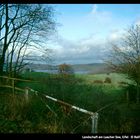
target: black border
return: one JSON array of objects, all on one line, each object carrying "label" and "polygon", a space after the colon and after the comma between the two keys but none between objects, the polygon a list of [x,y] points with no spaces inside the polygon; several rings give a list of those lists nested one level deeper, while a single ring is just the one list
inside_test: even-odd
[{"label": "black border", "polygon": [[0,3],[14,3],[33,4],[38,3],[42,4],[40,3],[45,4],[140,4],[140,1],[138,0],[19,0],[21,1],[17,0],[1,0]]},{"label": "black border", "polygon": [[[23,138],[24,140],[29,139],[39,139],[39,140],[43,139],[43,138],[48,140],[49,139],[53,140],[55,139],[66,140],[70,139],[71,140],[80,140],[84,139],[81,137],[86,136],[94,136],[97,138],[86,138],[85,140],[91,139],[89,140],[98,139],[105,139],[105,136],[120,136],[120,137],[124,136],[128,136],[130,140],[131,139],[140,139],[140,134],[124,134],[126,133],[120,134],[110,134],[112,133],[106,134],[40,134],[36,133],[32,134],[2,134],[1,132],[0,136],[0,140],[1,138],[8,139],[18,139],[18,140]],[[42,0],[9,0],[1,0],[0,3],[13,3],[30,4],[40,3],[45,4],[140,4],[140,1],[136,0],[103,0],[70,0],[46,0],[48,1]],[[137,137],[139,138],[135,138],[135,136]],[[116,139],[118,138],[113,138]],[[100,138],[101,137],[103,138]]]},{"label": "black border", "polygon": [[[139,140],[140,138],[140,134],[132,134],[128,133],[130,134],[125,133],[121,134],[116,133],[114,134],[108,133],[110,134],[38,134],[40,133],[36,134],[35,133],[33,134],[0,134],[0,140],[1,138],[8,139],[18,139],[18,140],[22,139],[26,140],[27,139],[34,140],[36,139],[43,140],[41,139],[50,140],[48,139],[53,140],[70,140],[68,139],[73,140],[92,140],[101,139],[99,140],[104,139],[112,139],[116,140],[115,139],[119,140],[122,139],[126,140],[133,139]],[[110,138],[113,137],[115,138]],[[87,138],[84,138],[85,137]]]}]

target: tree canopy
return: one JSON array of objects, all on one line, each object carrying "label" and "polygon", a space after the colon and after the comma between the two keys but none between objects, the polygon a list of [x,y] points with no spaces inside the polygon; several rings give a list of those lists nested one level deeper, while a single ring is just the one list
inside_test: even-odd
[{"label": "tree canopy", "polygon": [[137,86],[137,100],[139,100],[140,81],[140,25],[133,25],[127,30],[126,34],[124,34],[123,38],[118,42],[116,44],[112,44],[112,49],[110,53],[109,58],[107,62],[108,63],[110,68],[116,72],[118,72],[123,73],[128,75],[128,79],[129,78],[135,82]]},{"label": "tree canopy", "polygon": [[0,7],[0,45],[1,43],[0,50],[1,53],[0,58],[0,73],[2,74],[4,70],[4,67],[6,67],[5,70],[6,72],[11,73],[13,70],[15,74],[16,73],[18,72],[24,67],[25,63],[23,63],[29,55],[26,51],[30,48],[32,50],[38,49],[38,51],[42,49],[43,49],[42,44],[47,40],[49,35],[54,31],[55,31],[56,23],[54,19],[54,10],[50,5],[34,4],[1,4]]}]

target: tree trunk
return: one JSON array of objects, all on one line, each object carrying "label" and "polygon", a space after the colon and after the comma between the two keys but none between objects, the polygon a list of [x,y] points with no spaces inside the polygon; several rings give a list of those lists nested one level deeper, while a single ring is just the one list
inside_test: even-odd
[{"label": "tree trunk", "polygon": [[0,59],[0,74],[3,75],[3,71],[5,58],[6,49],[3,49],[3,51],[2,55]]},{"label": "tree trunk", "polygon": [[3,67],[4,61],[2,60],[4,60],[2,56],[0,59],[0,75],[3,75]]},{"label": "tree trunk", "polygon": [[8,24],[8,17],[9,19],[8,14],[8,4],[5,4],[6,9],[5,10],[5,16],[6,14],[5,21],[5,33],[4,44],[1,58],[0,59],[0,74],[3,74],[3,70],[4,66],[5,58],[6,51],[8,47],[7,45],[8,33],[9,29]]}]

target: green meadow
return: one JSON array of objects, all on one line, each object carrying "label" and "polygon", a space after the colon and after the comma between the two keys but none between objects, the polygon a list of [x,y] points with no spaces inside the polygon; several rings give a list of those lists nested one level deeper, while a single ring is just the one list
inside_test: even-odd
[{"label": "green meadow", "polygon": [[[1,98],[0,105],[1,110],[0,113],[0,122],[1,132],[16,133],[91,133],[91,119],[89,115],[79,112],[70,108],[67,108],[55,102],[45,98],[42,94],[48,95],[68,103],[82,108],[90,111],[99,113],[98,124],[98,133],[137,133],[140,131],[139,124],[140,112],[139,108],[139,104],[137,104],[132,100],[128,102],[126,99],[126,89],[119,84],[119,82],[126,82],[131,83],[131,81],[127,79],[127,76],[120,74],[115,73],[105,74],[77,74],[73,75],[57,74],[53,74],[34,72],[26,72],[19,77],[25,79],[29,79],[33,82],[20,82],[16,83],[16,86],[22,88],[29,87],[39,92],[37,96],[33,92],[29,92],[29,102],[25,102],[24,93],[17,91],[15,95],[11,94],[10,90],[5,89],[1,89],[2,93],[0,94]],[[95,80],[99,80],[104,81],[107,76],[111,79],[111,83],[94,83]]]}]

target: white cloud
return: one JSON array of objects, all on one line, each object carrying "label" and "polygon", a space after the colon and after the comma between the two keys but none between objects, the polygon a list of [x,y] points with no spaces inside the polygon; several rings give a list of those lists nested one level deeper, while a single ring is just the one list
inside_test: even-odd
[{"label": "white cloud", "polygon": [[106,53],[106,49],[104,43],[104,42],[99,41],[104,39],[99,38],[94,35],[95,36],[89,36],[88,38],[84,38],[77,41],[71,41],[66,39],[59,36],[57,42],[58,43],[55,43],[54,47],[52,46],[53,49],[55,54],[54,59],[58,61],[56,62],[63,63],[86,63],[101,62],[102,60],[102,56]]},{"label": "white cloud", "polygon": [[110,42],[116,42],[122,38],[124,34],[124,30],[120,29],[122,30],[114,30],[110,31],[109,36],[108,34],[107,40]]},{"label": "white cloud", "polygon": [[136,20],[135,24],[138,25],[140,25],[140,19]]},{"label": "white cloud", "polygon": [[110,22],[112,18],[112,13],[108,11],[102,10],[97,10],[100,8],[95,4],[94,4],[90,13],[89,16],[95,20],[93,21],[100,22],[104,22],[102,23],[106,22]]},{"label": "white cloud", "polygon": [[54,48],[55,56],[55,60],[57,60],[57,62],[64,63],[83,63],[104,62],[102,61],[109,52],[109,51],[111,48],[111,46],[109,42],[116,43],[118,43],[123,36],[124,32],[125,33],[123,29],[113,29],[115,30],[111,30],[106,37],[100,36],[100,33],[96,34],[93,34],[86,38],[83,38],[77,41],[72,41],[64,38],[60,36],[58,38],[56,41],[57,42],[53,48]]},{"label": "white cloud", "polygon": [[96,4],[95,5],[94,3],[93,8],[91,12],[92,14],[96,14],[97,10],[97,8],[98,8]]},{"label": "white cloud", "polygon": [[53,41],[49,48],[52,49],[53,49],[54,57],[55,62],[60,64],[61,63],[68,63],[72,64],[77,63],[85,63],[104,62],[101,60],[103,60],[109,51],[111,47],[109,44],[109,42],[118,42],[122,36],[124,32],[122,29],[116,29],[112,30],[111,30],[106,37],[104,36],[100,36],[100,33],[92,34],[85,38],[84,38],[77,40],[69,40],[59,35],[58,35],[53,39],[56,39],[51,41]]}]

